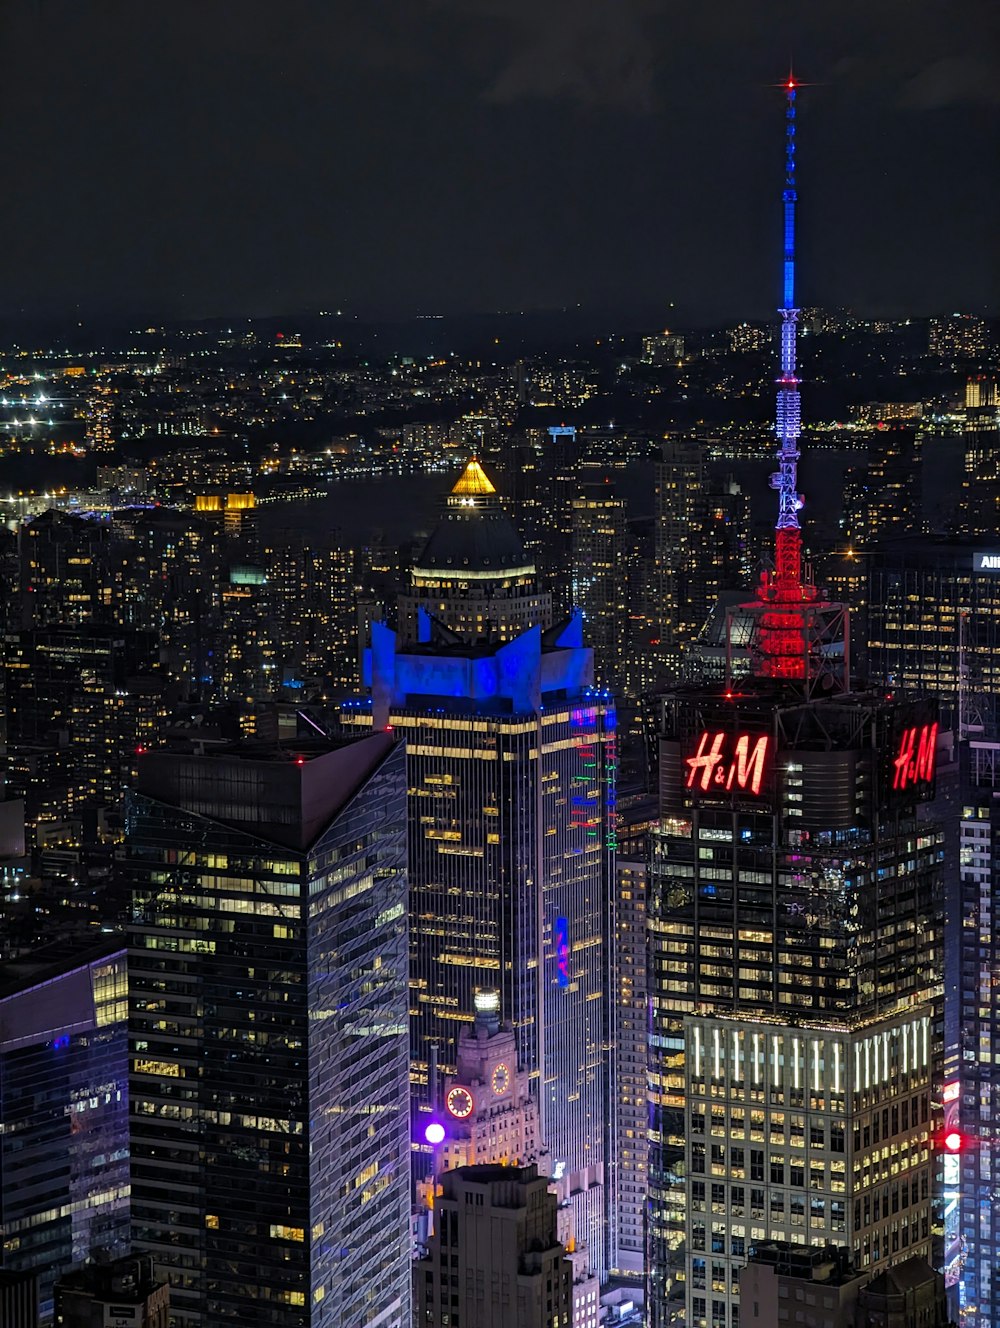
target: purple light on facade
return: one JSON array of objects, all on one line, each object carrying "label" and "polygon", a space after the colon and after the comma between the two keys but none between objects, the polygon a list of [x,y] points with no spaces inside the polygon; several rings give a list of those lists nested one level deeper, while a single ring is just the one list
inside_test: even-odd
[{"label": "purple light on facade", "polygon": [[438,1121],[431,1121],[427,1126],[425,1130],[424,1135],[426,1142],[432,1146],[436,1146],[443,1142],[445,1135],[445,1127]]},{"label": "purple light on facade", "polygon": [[565,987],[570,985],[569,940],[569,926],[568,919],[564,917],[557,917],[555,924],[556,972],[557,985]]}]

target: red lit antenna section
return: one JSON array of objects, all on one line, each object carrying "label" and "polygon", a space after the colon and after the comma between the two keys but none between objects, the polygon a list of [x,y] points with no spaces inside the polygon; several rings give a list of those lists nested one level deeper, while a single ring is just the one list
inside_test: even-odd
[{"label": "red lit antenna section", "polygon": [[795,291],[796,153],[796,106],[799,83],[791,72],[781,85],[785,98],[785,174],[783,196],[783,300],[780,309],[780,373],[778,377],[775,427],[778,465],[769,482],[778,495],[773,571],[763,572],[756,602],[742,607],[757,621],[752,652],[752,673],[759,678],[804,684],[808,692],[815,684],[841,691],[850,685],[848,616],[844,606],[821,602],[802,558],[802,539],[798,513],[804,502],[798,490],[797,468],[800,455],[801,412],[797,356],[798,310]]}]

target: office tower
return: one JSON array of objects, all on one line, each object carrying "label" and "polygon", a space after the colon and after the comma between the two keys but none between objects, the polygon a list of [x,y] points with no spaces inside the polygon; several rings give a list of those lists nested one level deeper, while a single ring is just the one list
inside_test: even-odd
[{"label": "office tower", "polygon": [[[545,631],[538,622],[507,643],[465,639],[424,612],[418,617],[418,641],[402,642],[385,624],[373,624],[368,666],[374,728],[390,728],[407,743],[411,925],[411,1053],[415,1101],[428,1104],[431,1066],[455,1074],[460,1030],[472,1021],[477,991],[499,989],[501,1019],[512,1026],[541,1113],[542,1136],[572,1198],[580,1240],[586,1241],[596,1268],[605,1268],[604,1178],[607,1121],[607,969],[616,761],[615,707],[608,693],[593,689],[593,664],[579,617]],[[469,534],[468,543],[453,548],[456,564],[472,573],[489,571],[474,525],[464,522],[453,527]],[[463,602],[461,588],[456,600],[439,599],[452,622]],[[530,581],[524,598],[537,599]]]},{"label": "office tower", "polygon": [[959,833],[950,853],[947,908],[946,1034],[942,1163],[945,1218],[945,1280],[957,1289],[961,1322],[972,1328],[986,1328],[1000,1317],[1000,1274],[997,1269],[997,1250],[1000,1246],[1000,1217],[994,1197],[996,1164],[994,1123],[1000,1110],[1000,1074],[994,1057],[1000,1048],[1000,1000],[993,980],[1000,953],[996,916],[1000,884],[998,841],[1000,834],[1000,746],[993,733],[975,734],[959,748],[959,777],[954,818]]},{"label": "office tower", "polygon": [[661,460],[656,464],[655,555],[655,593],[658,612],[657,634],[664,676],[672,681],[679,677],[684,654],[705,625],[721,592],[745,583],[749,538],[747,505],[739,486],[730,480],[721,480],[713,475],[704,446],[696,440],[686,439],[664,443]]},{"label": "office tower", "polygon": [[863,634],[865,672],[877,685],[932,692],[940,699],[942,728],[955,728],[959,721],[960,695],[976,723],[991,728],[1000,718],[996,699],[1000,692],[1000,540],[946,539],[924,536],[883,541],[866,558],[866,628]]},{"label": "office tower", "polygon": [[37,1278],[32,1272],[24,1272],[18,1273],[0,1269],[0,1322],[7,1328],[37,1328],[39,1322],[38,1309]]},{"label": "office tower", "polygon": [[864,464],[850,467],[845,477],[842,526],[845,537],[853,546],[867,548],[881,538],[921,532],[925,527],[921,509],[921,436],[912,429],[894,427],[876,430],[872,436]]},{"label": "office tower", "polygon": [[964,534],[993,539],[1000,525],[1000,388],[995,378],[979,375],[969,379],[966,386],[963,431],[965,452],[963,481],[958,514],[959,529]]},{"label": "office tower", "polygon": [[341,746],[153,752],[143,758],[128,809],[128,866],[133,882],[133,920],[129,931],[133,1125],[133,1239],[170,1274],[172,1321],[181,1328],[208,1325],[407,1325],[410,1317],[405,754],[382,733]]},{"label": "office tower", "polygon": [[777,420],[779,509],[774,570],[764,572],[756,601],[744,606],[755,627],[746,681],[684,686],[662,698],[659,756],[660,821],[650,871],[651,1109],[650,1205],[651,1323],[660,1328],[682,1313],[691,1328],[729,1328],[740,1320],[738,1273],[752,1243],[772,1239],[844,1245],[858,1270],[873,1273],[915,1254],[930,1257],[931,1083],[940,978],[939,893],[940,831],[917,817],[919,805],[934,794],[937,724],[932,702],[851,692],[843,609],[821,603],[803,568],[797,485],[799,414],[794,293],[795,85],[786,88],[785,285]]},{"label": "office tower", "polygon": [[496,490],[477,460],[472,458],[448,495],[441,520],[413,565],[410,592],[398,598],[400,637],[407,642],[417,640],[419,614],[422,609],[464,642],[480,639],[508,642],[538,622],[547,627],[551,621],[551,597],[538,590],[534,565],[513,525],[503,509]]},{"label": "office tower", "polygon": [[46,956],[43,950],[27,975],[0,990],[0,1212],[3,1231],[2,1267],[6,1272],[37,1274],[41,1323],[52,1323],[53,1285],[60,1271],[87,1258],[99,1246],[113,1256],[127,1253],[129,1241],[129,1122],[126,955],[112,944]]},{"label": "office tower", "polygon": [[[427,1256],[413,1264],[414,1325],[424,1328],[561,1328],[588,1320],[574,1318],[572,1266],[558,1235],[557,1200],[534,1165],[524,1167],[483,1165],[463,1167],[442,1174],[442,1193],[436,1201],[437,1224]],[[592,1323],[597,1323],[596,1295]]]},{"label": "office tower", "polygon": [[646,1271],[645,1213],[648,1195],[648,1151],[647,1034],[649,1001],[646,966],[648,870],[647,859],[618,856],[616,863],[612,965],[612,1090],[614,1115],[610,1195],[610,1268],[624,1280],[642,1278]]},{"label": "office tower", "polygon": [[105,1328],[109,1325],[121,1324],[133,1328],[168,1328],[170,1316],[169,1285],[157,1274],[152,1257],[145,1255],[128,1255],[108,1263],[96,1262],[63,1273],[55,1287],[55,1328]]},{"label": "office tower", "polygon": [[619,693],[627,665],[625,660],[629,623],[630,592],[635,590],[633,561],[626,502],[615,495],[610,483],[590,484],[572,502],[571,577],[573,603],[582,614],[587,638],[594,651],[595,680]]}]

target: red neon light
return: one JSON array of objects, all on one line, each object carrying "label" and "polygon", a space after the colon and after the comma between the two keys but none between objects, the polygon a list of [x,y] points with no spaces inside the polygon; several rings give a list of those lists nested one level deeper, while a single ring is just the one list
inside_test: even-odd
[{"label": "red neon light", "polygon": [[734,745],[731,758],[727,761],[724,752],[727,735],[723,732],[711,734],[706,730],[701,736],[695,755],[686,759],[689,770],[686,782],[686,788],[699,787],[703,792],[711,789],[731,791],[734,785],[755,795],[760,793],[770,740],[767,735],[757,737],[751,750],[752,735],[743,734],[738,737]]},{"label": "red neon light", "polygon": [[919,728],[913,727],[904,730],[894,765],[893,788],[901,790],[919,782],[933,782],[936,758],[936,742],[938,731],[938,723]]},{"label": "red neon light", "polygon": [[954,1130],[950,1130],[944,1137],[942,1142],[946,1150],[952,1153],[957,1153],[962,1151],[965,1141],[964,1137],[961,1132]]}]

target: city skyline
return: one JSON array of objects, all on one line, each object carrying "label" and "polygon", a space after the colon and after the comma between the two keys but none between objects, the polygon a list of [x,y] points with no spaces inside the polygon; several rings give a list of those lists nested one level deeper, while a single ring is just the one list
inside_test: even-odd
[{"label": "city skyline", "polygon": [[[82,21],[72,79],[58,83],[79,18],[61,25],[23,105],[89,148],[76,268],[40,267],[51,287],[147,301],[149,259],[176,304],[242,288],[263,301],[308,273],[313,297],[347,259],[357,289],[473,301],[487,286],[544,300],[582,266],[593,291],[627,301],[632,270],[667,318],[585,340],[526,343],[530,314],[490,315],[525,334],[472,348],[390,351],[337,300],[294,322],[244,318],[134,323],[123,341],[5,339],[0,326],[0,476],[33,488],[0,498],[0,1195],[0,1317],[14,1328],[79,1328],[99,1317],[164,1328],[774,1328],[797,1320],[843,1328],[994,1328],[1000,1303],[992,1159],[1000,1101],[1000,1023],[993,932],[1000,794],[995,608],[1000,592],[1000,324],[972,304],[922,317],[860,316],[845,306],[892,288],[925,251],[922,300],[976,268],[978,298],[990,289],[989,191],[943,187],[992,136],[992,15],[977,1],[949,24],[929,0],[893,1],[827,31],[824,0],[793,23],[769,0],[753,16],[725,0],[707,17],[647,0],[596,8],[426,0],[348,16],[302,3],[266,24],[257,3],[175,4]],[[775,288],[764,312],[702,332],[658,288],[669,268],[706,308]],[[132,248],[86,248],[132,183]],[[764,47],[791,26],[795,70],[751,86]],[[46,240],[28,215],[11,254],[40,317],[46,300],[23,253]],[[469,164],[462,151],[522,116],[535,132]],[[645,202],[660,243],[619,242],[615,226]],[[933,125],[965,136],[942,175]],[[496,208],[479,224],[476,182],[487,177]],[[93,95],[74,120],[64,109],[82,77]],[[681,158],[646,153],[678,138]]]}]

